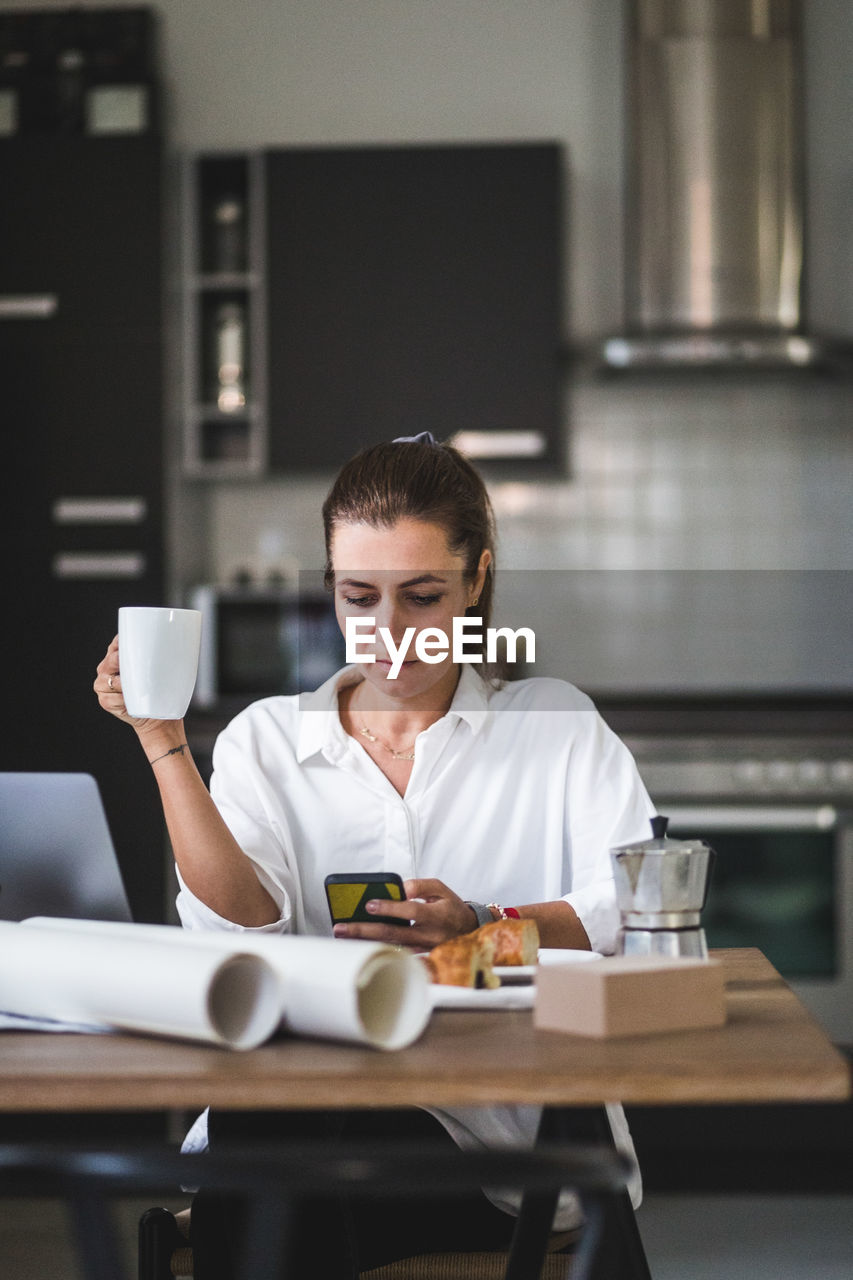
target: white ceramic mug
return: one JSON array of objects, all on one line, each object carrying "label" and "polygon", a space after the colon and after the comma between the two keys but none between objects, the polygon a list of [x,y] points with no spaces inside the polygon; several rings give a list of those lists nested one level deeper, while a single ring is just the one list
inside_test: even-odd
[{"label": "white ceramic mug", "polygon": [[120,677],[125,706],[132,717],[177,720],[184,717],[194,690],[199,660],[202,615],[199,610],[133,606],[119,608],[118,619]]}]

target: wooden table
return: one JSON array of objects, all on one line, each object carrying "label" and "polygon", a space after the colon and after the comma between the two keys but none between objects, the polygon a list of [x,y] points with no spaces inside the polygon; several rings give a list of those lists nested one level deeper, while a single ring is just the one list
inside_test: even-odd
[{"label": "wooden table", "polygon": [[[279,1109],[542,1104],[557,1136],[578,1132],[558,1128],[601,1113],[601,1103],[664,1104],[842,1101],[851,1095],[850,1067],[769,962],[755,949],[714,952],[726,969],[727,1023],[719,1028],[600,1041],[533,1029],[530,1011],[437,1011],[418,1044],[391,1054],[353,1046],[283,1038],[247,1053],[125,1035],[103,1036],[2,1033],[0,1040],[0,1111],[21,1112],[162,1110],[174,1108]],[[618,1213],[619,1275],[649,1276],[627,1196]],[[514,1275],[531,1275],[520,1247]],[[537,1229],[554,1214],[539,1205]]]},{"label": "wooden table", "polygon": [[387,1054],[356,1046],[282,1038],[247,1053],[128,1035],[92,1036],[4,1032],[0,1038],[0,1111],[160,1110],[211,1105],[232,1109],[287,1109],[539,1103],[548,1106],[576,1106],[618,1101],[628,1104],[810,1102],[844,1100],[852,1091],[848,1064],[763,955],[753,948],[714,952],[725,966],[728,1023],[720,1028],[600,1041],[533,1029],[530,1011],[437,1011],[419,1042],[407,1049]]}]

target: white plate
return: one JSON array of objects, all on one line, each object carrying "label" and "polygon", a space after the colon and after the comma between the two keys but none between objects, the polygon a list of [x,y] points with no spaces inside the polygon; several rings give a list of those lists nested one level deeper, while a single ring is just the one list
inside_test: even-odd
[{"label": "white plate", "polygon": [[602,953],[579,949],[570,949],[542,948],[538,954],[539,965],[562,964],[598,960],[603,958]]},{"label": "white plate", "polygon": [[495,966],[493,970],[503,984],[524,984],[532,982],[536,973],[536,966]]},{"label": "white plate", "polygon": [[[538,956],[538,965],[544,965],[565,964],[600,959],[601,953],[577,949],[541,949]],[[500,978],[502,983],[521,984],[532,982],[535,978],[537,966],[494,966],[494,972]]]},{"label": "white plate", "polygon": [[[434,1008],[493,1009],[520,1009],[531,1008],[534,1002],[536,966],[498,966],[493,971],[501,978],[502,986],[494,989],[478,989],[432,984],[430,988]],[[589,961],[602,958],[600,953],[577,949],[544,949],[539,952],[539,964],[564,964]]]},{"label": "white plate", "polygon": [[430,989],[433,1008],[495,1010],[518,1009],[528,1009],[533,1007],[535,986],[531,983],[527,985],[510,985],[492,989],[478,989],[437,984],[431,984]]}]

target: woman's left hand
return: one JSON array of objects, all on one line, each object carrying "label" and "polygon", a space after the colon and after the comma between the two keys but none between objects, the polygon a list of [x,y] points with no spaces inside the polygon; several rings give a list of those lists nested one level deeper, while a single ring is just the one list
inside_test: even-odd
[{"label": "woman's left hand", "polygon": [[336,937],[364,939],[405,946],[420,951],[427,950],[450,938],[477,928],[476,916],[470,907],[442,882],[436,879],[414,879],[405,881],[406,900],[400,902],[379,899],[366,903],[366,909],[379,915],[399,918],[403,923],[399,925],[362,923],[335,924],[334,932]]}]

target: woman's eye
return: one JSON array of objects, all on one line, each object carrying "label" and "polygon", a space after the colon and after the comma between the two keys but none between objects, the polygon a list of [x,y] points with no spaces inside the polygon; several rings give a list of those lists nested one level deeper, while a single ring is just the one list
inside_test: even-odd
[{"label": "woman's eye", "polygon": [[[378,597],[372,593],[359,596],[343,596],[344,605],[351,608],[366,608],[375,607],[378,601]],[[443,597],[443,593],[436,593],[428,595],[410,594],[406,598],[411,605],[418,608],[426,608],[436,605]]]}]

